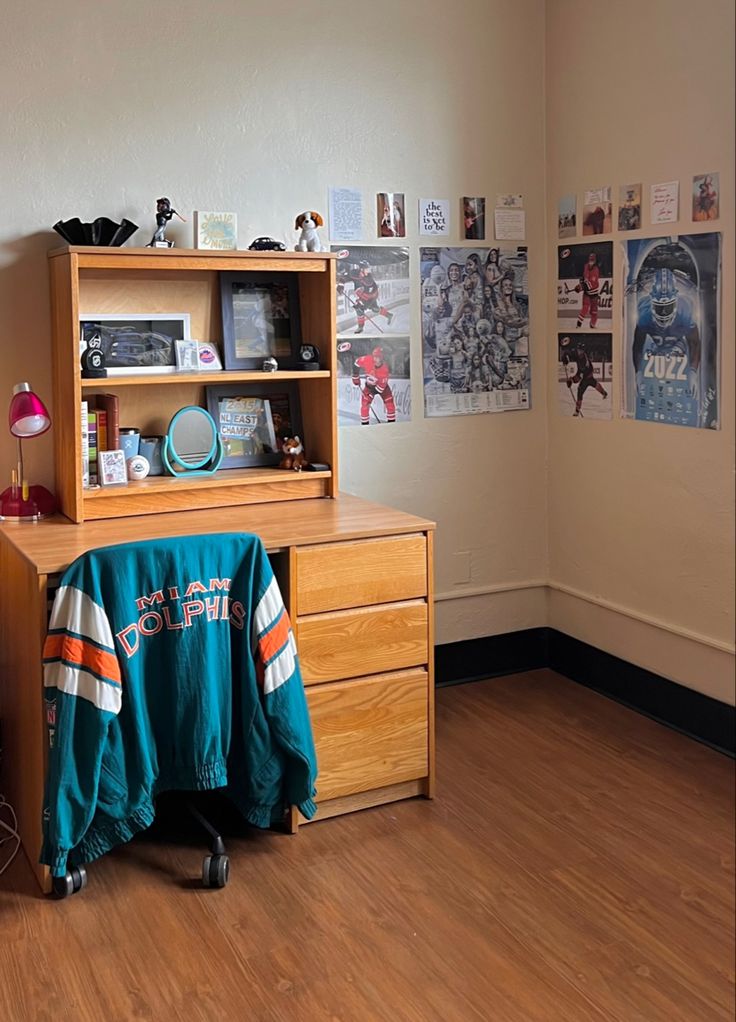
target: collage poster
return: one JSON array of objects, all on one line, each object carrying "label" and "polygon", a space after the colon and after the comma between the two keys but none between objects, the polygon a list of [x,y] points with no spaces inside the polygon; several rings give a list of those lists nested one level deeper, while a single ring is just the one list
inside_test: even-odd
[{"label": "collage poster", "polygon": [[507,246],[498,248],[424,248],[420,251],[422,338],[425,415],[435,417],[524,409],[530,407],[529,310],[527,274],[527,248],[523,246]]},{"label": "collage poster", "polygon": [[403,247],[355,246],[348,249],[332,245],[332,251],[338,253],[337,274],[337,360],[338,426],[375,425],[411,420],[409,250]]},{"label": "collage poster", "polygon": [[623,415],[636,419],[699,428],[719,429],[719,341],[721,236],[718,232],[629,240],[623,244],[625,282],[623,334]]}]

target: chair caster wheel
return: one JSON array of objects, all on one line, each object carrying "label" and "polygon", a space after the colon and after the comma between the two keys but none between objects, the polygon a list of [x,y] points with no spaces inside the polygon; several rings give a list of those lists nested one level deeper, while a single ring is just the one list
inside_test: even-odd
[{"label": "chair caster wheel", "polygon": [[87,873],[84,866],[79,866],[67,871],[63,877],[54,877],[52,880],[52,887],[53,893],[58,899],[62,899],[77,893],[87,886]]},{"label": "chair caster wheel", "polygon": [[228,856],[224,854],[214,854],[203,857],[202,878],[204,887],[219,888],[225,887],[228,882],[230,865]]}]

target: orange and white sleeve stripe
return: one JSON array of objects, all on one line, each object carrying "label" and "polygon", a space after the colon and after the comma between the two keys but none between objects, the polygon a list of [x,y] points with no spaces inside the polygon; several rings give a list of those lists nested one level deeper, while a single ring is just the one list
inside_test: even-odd
[{"label": "orange and white sleeve stripe", "polygon": [[122,682],[119,662],[115,652],[112,632],[105,611],[82,591],[72,586],[64,586],[59,589],[55,598],[48,632],[43,651],[44,675],[44,687],[57,689],[70,695],[86,699],[99,709],[118,714],[121,708]]},{"label": "orange and white sleeve stripe", "polygon": [[275,578],[273,578],[257,605],[253,616],[252,629],[252,648],[256,665],[258,680],[265,694],[270,694],[290,679],[296,669],[296,647],[289,619]]}]

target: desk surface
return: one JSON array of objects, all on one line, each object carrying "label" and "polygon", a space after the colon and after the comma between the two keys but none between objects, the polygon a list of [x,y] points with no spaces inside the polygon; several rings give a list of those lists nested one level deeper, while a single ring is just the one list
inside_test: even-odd
[{"label": "desk surface", "polygon": [[207,533],[250,532],[258,534],[269,551],[288,546],[356,539],[392,534],[409,533],[435,529],[435,522],[342,493],[337,499],[323,498],[170,513],[94,521],[76,525],[60,515],[35,524],[0,523],[0,534],[42,575],[61,572],[76,558],[91,549],[139,540]]}]

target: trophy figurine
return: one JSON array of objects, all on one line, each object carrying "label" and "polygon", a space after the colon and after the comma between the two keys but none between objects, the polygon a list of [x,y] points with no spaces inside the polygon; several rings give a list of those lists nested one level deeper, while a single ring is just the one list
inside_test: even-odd
[{"label": "trophy figurine", "polygon": [[157,226],[150,243],[145,247],[162,248],[169,248],[174,247],[175,242],[166,240],[165,235],[166,227],[175,214],[183,223],[187,220],[179,214],[176,210],[172,209],[169,198],[163,197],[157,199],[156,210],[156,222]]}]

